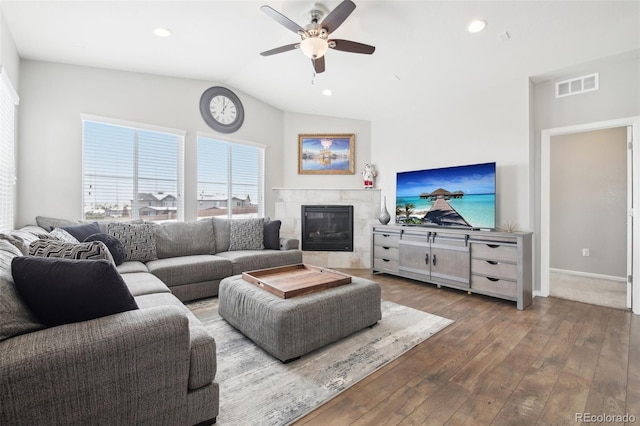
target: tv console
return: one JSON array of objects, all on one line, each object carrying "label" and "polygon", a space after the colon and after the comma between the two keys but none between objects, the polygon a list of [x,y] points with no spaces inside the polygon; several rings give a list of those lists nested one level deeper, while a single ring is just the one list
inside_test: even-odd
[{"label": "tv console", "polygon": [[391,225],[374,225],[372,231],[372,273],[386,273],[435,284],[439,287],[444,286],[514,301],[518,310],[526,309],[532,302],[532,234],[528,232],[505,232],[490,230],[420,226],[410,227]]}]

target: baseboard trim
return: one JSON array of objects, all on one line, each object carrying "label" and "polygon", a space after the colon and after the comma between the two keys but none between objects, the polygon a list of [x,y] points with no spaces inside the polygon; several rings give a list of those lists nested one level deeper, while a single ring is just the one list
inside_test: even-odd
[{"label": "baseboard trim", "polygon": [[563,274],[583,277],[596,279],[613,281],[626,283],[627,281],[626,277],[620,277],[607,275],[590,273],[578,271],[558,269],[556,268],[549,268],[549,272],[551,273],[553,272]]}]

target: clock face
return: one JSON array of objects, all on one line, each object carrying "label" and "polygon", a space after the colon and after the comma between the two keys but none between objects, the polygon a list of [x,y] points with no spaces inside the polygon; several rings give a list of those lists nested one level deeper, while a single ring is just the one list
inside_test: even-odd
[{"label": "clock face", "polygon": [[216,86],[208,89],[204,92],[200,100],[200,112],[205,122],[213,129],[219,132],[226,133],[231,133],[236,131],[242,126],[244,119],[244,110],[241,102],[237,95],[227,88]]}]

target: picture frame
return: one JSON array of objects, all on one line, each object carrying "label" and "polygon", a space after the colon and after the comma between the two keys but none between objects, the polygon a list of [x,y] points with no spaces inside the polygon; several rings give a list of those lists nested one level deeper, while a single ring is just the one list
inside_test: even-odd
[{"label": "picture frame", "polygon": [[355,134],[298,134],[298,174],[355,174]]}]

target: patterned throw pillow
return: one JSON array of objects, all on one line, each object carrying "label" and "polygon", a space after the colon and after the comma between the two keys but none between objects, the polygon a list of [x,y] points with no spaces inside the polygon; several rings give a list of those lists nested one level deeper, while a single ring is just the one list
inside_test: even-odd
[{"label": "patterned throw pillow", "polygon": [[107,247],[102,242],[98,241],[83,243],[71,243],[53,240],[38,240],[31,243],[29,247],[29,252],[30,256],[45,257],[63,258],[70,259],[78,259],[95,260],[100,259],[107,260],[114,264],[114,261]]},{"label": "patterned throw pillow", "polygon": [[125,253],[125,261],[139,261],[144,262],[157,259],[156,248],[156,238],[154,224],[109,223],[107,226],[107,234],[116,238],[121,242],[124,247]]},{"label": "patterned throw pillow", "polygon": [[54,228],[49,234],[56,239],[65,242],[71,243],[75,243],[76,244],[80,242],[75,237],[65,230],[61,228]]},{"label": "patterned throw pillow", "polygon": [[230,242],[229,251],[240,250],[260,250],[264,249],[263,241],[264,237],[264,218],[258,218],[256,219],[236,219],[230,221]]}]

